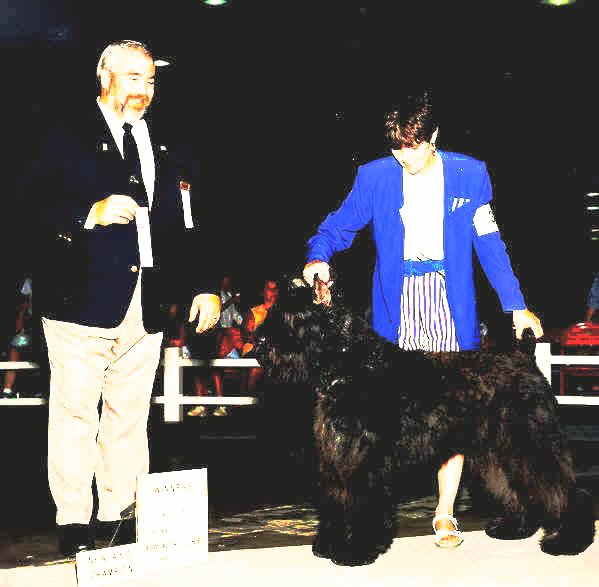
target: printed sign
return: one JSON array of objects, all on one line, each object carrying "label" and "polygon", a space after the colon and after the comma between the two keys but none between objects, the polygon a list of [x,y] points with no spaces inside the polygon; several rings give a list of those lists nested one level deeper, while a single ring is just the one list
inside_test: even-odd
[{"label": "printed sign", "polygon": [[197,561],[206,559],[208,554],[208,507],[207,468],[140,475],[137,481],[137,529],[138,543],[143,546],[145,562],[148,566],[167,562],[180,563],[190,559]]},{"label": "printed sign", "polygon": [[130,583],[132,579],[144,571],[139,560],[137,544],[129,544],[120,546],[80,552],[76,554],[76,564],[77,582],[79,587],[100,587],[105,585],[124,584]]},{"label": "printed sign", "polygon": [[79,552],[76,556],[77,581],[79,587],[96,587],[128,585],[150,573],[175,566],[179,568],[207,560],[208,554],[208,500],[207,469],[198,469],[140,475],[137,480],[136,514],[137,520],[137,543],[115,547]]}]

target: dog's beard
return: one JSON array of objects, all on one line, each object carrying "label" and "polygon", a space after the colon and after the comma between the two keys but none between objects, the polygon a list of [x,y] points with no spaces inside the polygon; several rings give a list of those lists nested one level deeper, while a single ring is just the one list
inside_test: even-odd
[{"label": "dog's beard", "polygon": [[306,383],[310,381],[320,362],[321,355],[324,348],[321,332],[318,323],[313,321],[313,311],[309,308],[298,312],[287,312],[279,309],[271,314],[262,326],[255,348],[255,354],[258,361],[264,368],[265,375],[272,383]]}]

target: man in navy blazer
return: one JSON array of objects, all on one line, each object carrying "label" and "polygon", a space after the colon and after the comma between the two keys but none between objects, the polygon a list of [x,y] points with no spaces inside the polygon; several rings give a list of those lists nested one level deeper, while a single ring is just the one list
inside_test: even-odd
[{"label": "man in navy blazer", "polygon": [[[327,216],[309,242],[304,278],[311,285],[316,274],[323,283],[320,294],[324,303],[330,303],[330,273],[329,262],[334,254],[350,247],[358,231],[370,224],[376,248],[376,261],[372,283],[372,327],[382,336],[405,350],[459,351],[479,348],[480,336],[476,307],[473,262],[474,251],[499,297],[503,310],[511,313],[517,338],[521,338],[523,329],[530,327],[538,338],[543,332],[539,319],[527,308],[491,209],[492,190],[485,164],[467,155],[436,150],[439,128],[434,116],[430,90],[420,90],[404,97],[397,109],[387,113],[385,125],[392,152],[389,156],[372,161],[360,167],[351,190],[338,209]],[[463,540],[452,512],[462,472],[463,455],[454,455],[438,471],[439,500],[433,521],[436,545],[445,548],[458,547]]]},{"label": "man in navy blazer", "polygon": [[[202,241],[202,207],[197,197],[197,172],[188,152],[168,140],[144,117],[154,95],[155,65],[148,47],[136,41],[120,41],[106,46],[96,68],[101,92],[96,104],[90,104],[89,115],[56,123],[43,139],[39,153],[21,183],[30,213],[36,216],[40,245],[35,257],[36,311],[40,312],[50,365],[48,473],[51,492],[56,505],[60,552],[67,557],[94,546],[92,484],[95,476],[98,498],[98,521],[117,524],[123,511],[135,500],[136,477],[149,471],[147,423],[151,392],[161,352],[162,332],[169,305],[188,301],[190,323],[198,319],[196,333],[214,327],[221,315],[217,281],[210,273],[211,245]],[[181,258],[189,250],[201,251],[206,262],[203,275],[195,275]],[[135,539],[131,527],[128,539]]]}]

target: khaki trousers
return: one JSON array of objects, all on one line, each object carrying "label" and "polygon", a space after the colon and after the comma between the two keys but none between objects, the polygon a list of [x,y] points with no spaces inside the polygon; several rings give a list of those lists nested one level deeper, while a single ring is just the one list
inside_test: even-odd
[{"label": "khaki trousers", "polygon": [[[134,501],[137,476],[149,470],[147,424],[152,388],[161,353],[162,333],[148,334],[143,327],[141,303],[141,280],[139,280],[123,323],[113,329],[97,328],[43,318],[43,328],[48,350],[50,369],[50,387],[48,437],[48,475],[50,490],[57,508],[56,524],[90,523],[93,507],[92,482],[95,474],[99,501],[98,520],[107,521],[120,519],[120,512]],[[101,400],[101,416],[98,407]]]}]

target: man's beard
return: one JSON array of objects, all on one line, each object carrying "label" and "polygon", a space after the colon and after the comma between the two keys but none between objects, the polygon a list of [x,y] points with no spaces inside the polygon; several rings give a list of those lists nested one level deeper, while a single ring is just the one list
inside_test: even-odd
[{"label": "man's beard", "polygon": [[147,96],[141,95],[137,95],[135,96],[127,96],[126,100],[121,106],[121,113],[124,118],[130,120],[138,120],[142,118],[149,106],[151,101]]}]

